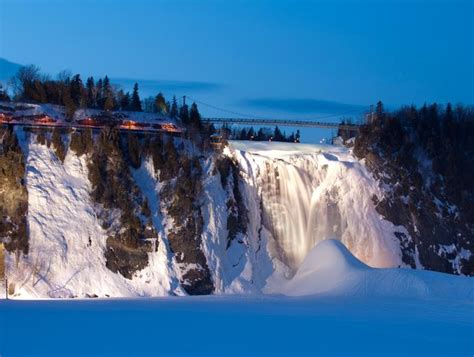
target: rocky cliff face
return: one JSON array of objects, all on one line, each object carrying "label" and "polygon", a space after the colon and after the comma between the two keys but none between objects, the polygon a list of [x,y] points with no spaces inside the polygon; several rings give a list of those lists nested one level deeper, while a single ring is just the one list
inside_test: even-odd
[{"label": "rocky cliff face", "polygon": [[4,244],[7,251],[28,254],[28,247],[27,224],[26,220],[28,207],[28,195],[24,180],[25,170],[25,161],[24,154],[20,146],[15,132],[10,128],[0,128],[0,233],[0,239]]},{"label": "rocky cliff face", "polygon": [[417,111],[413,108],[408,108],[392,115],[382,115],[373,122],[363,127],[360,134],[355,141],[354,154],[365,162],[367,167],[378,180],[383,192],[381,196],[374,195],[373,200],[377,210],[385,219],[406,228],[407,232],[393,232],[400,242],[403,262],[414,268],[420,268],[455,274],[474,275],[474,233],[473,190],[467,180],[472,173],[472,134],[474,130],[472,121],[449,117],[452,113],[437,114],[438,109],[432,107]]}]

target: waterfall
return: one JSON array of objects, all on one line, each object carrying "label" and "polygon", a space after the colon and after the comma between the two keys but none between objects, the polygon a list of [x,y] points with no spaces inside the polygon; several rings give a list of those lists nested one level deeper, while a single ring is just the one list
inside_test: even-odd
[{"label": "waterfall", "polygon": [[[361,163],[356,160],[347,149],[339,147],[296,144],[232,142],[233,154],[240,163],[245,183],[254,188],[255,193],[261,201],[261,212],[252,212],[249,219],[256,219],[259,214],[264,227],[269,231],[278,248],[278,258],[288,266],[292,272],[296,271],[310,250],[319,241],[330,238],[340,239],[359,259],[370,265],[380,267],[396,266],[401,264],[399,243],[395,239],[393,232],[395,228],[392,223],[382,219],[375,209],[372,197],[382,195],[375,180]],[[396,230],[404,230],[402,226]]]}]

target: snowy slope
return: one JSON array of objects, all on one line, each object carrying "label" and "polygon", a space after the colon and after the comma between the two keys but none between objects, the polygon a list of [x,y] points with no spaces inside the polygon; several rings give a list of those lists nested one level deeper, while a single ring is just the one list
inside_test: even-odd
[{"label": "snowy slope", "polygon": [[69,152],[63,164],[58,160],[53,151],[45,145],[38,145],[34,137],[23,142],[27,151],[27,172],[29,241],[30,247],[28,256],[11,254],[7,255],[7,270],[10,282],[15,282],[15,296],[22,298],[28,298],[106,296],[152,296],[169,294],[173,289],[168,272],[168,257],[163,244],[156,253],[150,253],[150,266],[141,271],[130,281],[106,268],[104,254],[106,236],[95,213],[93,205],[89,198],[90,184],[88,178],[86,161],[85,157],[79,157]]},{"label": "snowy slope", "polygon": [[292,296],[313,295],[319,294],[343,296],[372,297],[428,298],[451,299],[457,301],[474,301],[474,278],[457,276],[434,272],[408,269],[384,269],[370,268],[353,256],[341,242],[336,240],[326,240],[317,244],[308,254],[292,280],[282,282],[273,286],[268,285],[265,292],[274,293],[281,293]]}]

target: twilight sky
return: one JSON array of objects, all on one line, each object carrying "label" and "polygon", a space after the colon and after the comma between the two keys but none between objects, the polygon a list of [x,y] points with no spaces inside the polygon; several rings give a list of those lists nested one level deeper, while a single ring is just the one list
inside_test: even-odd
[{"label": "twilight sky", "polygon": [[291,117],[297,114],[310,117],[326,113],[340,114],[348,110],[357,110],[380,99],[389,105],[420,104],[426,101],[474,103],[474,1],[404,0],[301,1],[257,0],[218,1],[74,0],[0,0],[0,57],[22,64],[35,63],[46,72],[54,74],[63,69],[69,69],[75,73],[112,76],[127,87],[136,79],[147,79],[141,86],[144,94],[152,94],[157,85],[167,94],[188,95],[217,106],[246,113]]}]

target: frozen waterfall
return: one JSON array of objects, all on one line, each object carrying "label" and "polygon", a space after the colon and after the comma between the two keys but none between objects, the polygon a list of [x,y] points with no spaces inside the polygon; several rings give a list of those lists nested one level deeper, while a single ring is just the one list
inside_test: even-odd
[{"label": "frozen waterfall", "polygon": [[397,266],[401,264],[399,245],[392,232],[403,230],[403,227],[394,227],[392,223],[384,220],[376,211],[371,197],[382,195],[375,180],[361,163],[356,160],[346,148],[326,145],[313,145],[278,143],[246,142],[231,142],[232,153],[237,159],[241,167],[244,180],[260,203],[260,212],[250,212],[250,220],[259,219],[276,243],[278,259],[285,263],[293,272],[298,268],[309,251],[319,241],[330,238],[340,239],[359,259],[372,266],[383,267]]}]

